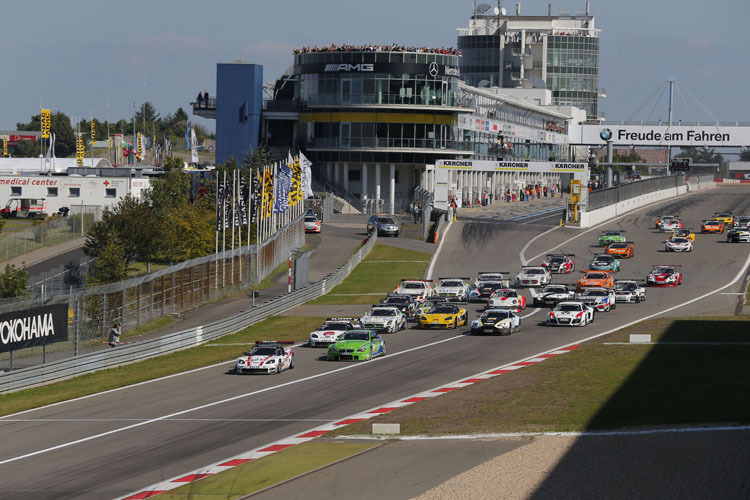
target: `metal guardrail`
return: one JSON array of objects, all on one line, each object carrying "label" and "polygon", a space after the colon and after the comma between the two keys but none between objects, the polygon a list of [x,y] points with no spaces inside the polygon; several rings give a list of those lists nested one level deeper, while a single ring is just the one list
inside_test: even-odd
[{"label": "metal guardrail", "polygon": [[675,175],[648,179],[623,184],[610,188],[592,191],[588,195],[586,211],[592,211],[604,207],[613,205],[621,201],[639,196],[645,194],[670,188],[674,188],[685,185],[685,175]]},{"label": "metal guardrail", "polygon": [[0,394],[29,388],[54,382],[104,369],[111,368],[198,346],[204,343],[238,331],[272,316],[325,294],[335,286],[342,282],[370,251],[377,240],[377,234],[373,233],[368,240],[341,268],[318,281],[302,289],[269,300],[260,305],[223,320],[206,325],[165,335],[158,338],[52,362],[43,365],[16,370],[0,375]]}]

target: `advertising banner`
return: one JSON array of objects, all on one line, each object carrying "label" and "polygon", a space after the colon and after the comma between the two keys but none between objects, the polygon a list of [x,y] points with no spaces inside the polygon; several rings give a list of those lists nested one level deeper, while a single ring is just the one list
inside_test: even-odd
[{"label": "advertising banner", "polygon": [[55,304],[0,314],[0,352],[7,352],[30,347],[64,341],[68,341],[68,304]]},{"label": "advertising banner", "polygon": [[570,128],[571,144],[604,145],[608,141],[612,142],[614,146],[633,146],[710,147],[740,147],[750,145],[750,126],[690,125],[614,125],[610,124],[600,125],[584,125],[574,126]]},{"label": "advertising banner", "polygon": [[48,109],[41,109],[41,137],[46,139],[50,137],[51,121],[51,111]]}]

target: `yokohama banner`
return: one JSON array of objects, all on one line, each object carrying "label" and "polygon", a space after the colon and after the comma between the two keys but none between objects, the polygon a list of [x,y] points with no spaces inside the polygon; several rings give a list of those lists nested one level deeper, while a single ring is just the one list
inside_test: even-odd
[{"label": "yokohama banner", "polygon": [[55,304],[0,314],[0,352],[5,352],[68,340],[68,309],[67,304]]}]

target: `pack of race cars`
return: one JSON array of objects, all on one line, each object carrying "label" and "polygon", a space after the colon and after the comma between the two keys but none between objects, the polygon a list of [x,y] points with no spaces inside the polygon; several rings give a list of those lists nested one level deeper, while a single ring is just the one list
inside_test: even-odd
[{"label": "pack of race cars", "polygon": [[[618,304],[639,303],[646,300],[646,287],[675,287],[683,284],[681,265],[669,264],[654,265],[644,280],[614,278],[622,269],[624,261],[635,256],[635,244],[620,230],[606,230],[598,237],[598,244],[605,249],[596,254],[574,283],[559,282],[559,278],[576,272],[575,254],[562,253],[548,254],[539,265],[523,266],[514,278],[508,271],[482,271],[475,277],[441,277],[436,280],[403,279],[394,290],[360,317],[329,317],[316,331],[309,333],[309,347],[327,347],[327,360],[366,361],[386,354],[384,335],[396,333],[407,328],[411,321],[419,329],[455,329],[466,326],[474,334],[510,335],[521,330],[522,317],[518,315],[527,308],[527,298],[522,289],[531,290],[528,306],[550,309],[545,320],[546,326],[585,326],[595,321],[596,313],[614,311]],[[235,361],[235,373],[277,373],[294,368],[294,355],[290,341],[260,341]],[[726,212],[720,212],[702,222],[700,233],[727,233],[727,242],[750,242],[750,216],[735,216]],[[696,232],[684,226],[678,215],[664,215],[657,219],[654,227],[658,232],[670,234],[664,243],[664,252],[691,252],[695,248]],[[475,319],[470,320],[467,303],[484,303],[484,308]]]}]

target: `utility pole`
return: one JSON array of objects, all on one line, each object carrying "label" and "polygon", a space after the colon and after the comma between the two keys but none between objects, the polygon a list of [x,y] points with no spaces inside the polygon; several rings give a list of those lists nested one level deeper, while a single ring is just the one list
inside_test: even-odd
[{"label": "utility pole", "polygon": [[[674,84],[676,81],[676,77],[668,77],[669,87],[669,97],[668,120],[668,130],[671,129],[673,116],[673,108],[674,88]],[[667,145],[667,164],[669,165],[671,158],[671,149],[669,145]]]}]

